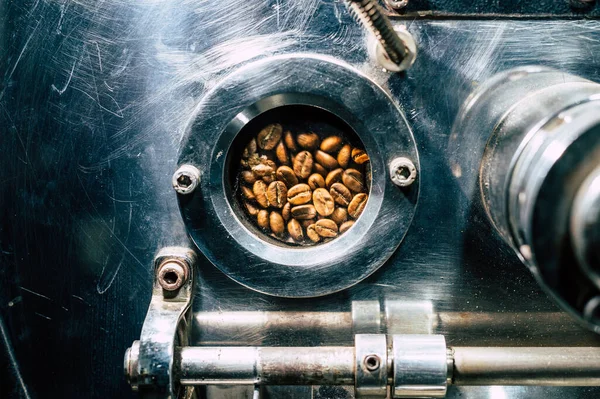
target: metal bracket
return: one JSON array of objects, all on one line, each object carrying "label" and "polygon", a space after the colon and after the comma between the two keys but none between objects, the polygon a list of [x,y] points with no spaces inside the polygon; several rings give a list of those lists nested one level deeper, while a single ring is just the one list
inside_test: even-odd
[{"label": "metal bracket", "polygon": [[193,387],[181,387],[174,378],[173,361],[176,346],[188,345],[189,323],[189,311],[193,296],[193,268],[196,258],[194,251],[181,247],[168,247],[161,250],[154,260],[154,279],[152,297],[142,330],[140,340],[134,342],[126,352],[124,369],[133,390],[138,390],[145,398],[168,399],[193,397]]}]

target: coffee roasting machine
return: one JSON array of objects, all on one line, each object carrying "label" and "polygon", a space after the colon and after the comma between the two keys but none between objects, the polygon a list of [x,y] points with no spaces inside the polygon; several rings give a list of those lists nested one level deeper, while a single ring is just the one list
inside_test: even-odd
[{"label": "coffee roasting machine", "polygon": [[424,398],[600,398],[600,5],[594,0],[540,2],[471,0],[224,0],[136,1],[0,0],[1,225],[0,232],[0,398],[22,398],[283,399]]}]

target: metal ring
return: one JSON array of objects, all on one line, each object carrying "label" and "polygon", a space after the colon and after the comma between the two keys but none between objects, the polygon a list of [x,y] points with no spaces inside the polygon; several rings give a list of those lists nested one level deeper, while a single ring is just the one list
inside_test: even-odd
[{"label": "metal ring", "polygon": [[[355,69],[332,58],[309,55],[287,55],[268,58],[245,66],[227,77],[208,93],[199,106],[182,142],[179,163],[201,166],[200,188],[189,195],[178,198],[183,217],[191,238],[208,259],[232,279],[259,292],[285,297],[310,297],[323,295],[341,290],[357,283],[377,270],[394,252],[405,235],[414,215],[419,188],[417,183],[404,192],[392,184],[386,164],[392,159],[401,156],[412,159],[418,169],[418,155],[411,132],[401,112],[382,89]],[[228,157],[237,134],[253,119],[265,112],[289,105],[306,105],[326,110],[349,125],[360,139],[371,156],[372,183],[367,206],[353,228],[335,240],[318,246],[302,248],[292,248],[268,241],[256,234],[244,223],[228,193]]]}]

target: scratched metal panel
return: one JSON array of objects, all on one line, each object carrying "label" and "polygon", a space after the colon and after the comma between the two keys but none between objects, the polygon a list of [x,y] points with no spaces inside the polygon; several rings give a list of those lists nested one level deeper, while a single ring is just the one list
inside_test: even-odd
[{"label": "scratched metal panel", "polygon": [[[194,310],[309,310],[348,311],[352,300],[392,298],[431,301],[437,310],[489,317],[558,311],[488,224],[476,196],[475,177],[480,138],[451,137],[451,127],[459,107],[473,87],[496,72],[518,65],[543,64],[599,81],[600,24],[592,20],[409,21],[409,27],[420,45],[417,63],[407,74],[390,76],[376,69],[365,56],[365,35],[348,16],[341,1],[299,0],[258,1],[87,1],[30,0],[0,2],[0,181],[2,185],[0,237],[0,311],[6,326],[0,332],[10,340],[28,392],[24,397],[102,398],[133,397],[121,373],[123,351],[139,334],[151,293],[151,260],[158,247],[188,243],[170,184],[183,127],[200,99],[219,79],[245,62],[274,54],[303,51],[335,56],[354,64],[387,89],[403,108],[416,137],[422,169],[420,201],[414,223],[399,250],[382,269],[358,286],[329,297],[307,300],[283,300],[254,293],[232,282],[207,262],[202,263]],[[598,339],[567,321],[558,328],[533,319],[532,323],[541,323],[536,335],[494,328],[464,331],[458,327],[443,331],[451,344],[505,345],[598,344]],[[450,389],[449,397],[491,398],[598,397],[600,390],[588,388],[466,388]],[[275,389],[269,397],[286,397]],[[250,339],[259,331],[246,331]],[[298,345],[307,338],[296,336]]]}]

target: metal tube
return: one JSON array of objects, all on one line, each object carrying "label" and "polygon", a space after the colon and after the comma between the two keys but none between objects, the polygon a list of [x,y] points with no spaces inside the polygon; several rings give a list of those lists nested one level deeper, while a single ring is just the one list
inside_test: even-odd
[{"label": "metal tube", "polygon": [[[537,345],[555,346],[565,341],[574,346],[594,346],[600,344],[600,337],[596,334],[586,331],[567,314],[563,312],[523,312],[519,313],[447,312],[412,314],[406,310],[398,317],[387,312],[381,316],[382,326],[371,331],[361,330],[360,333],[378,333],[443,334],[451,344],[457,338],[462,343],[479,346],[508,344],[515,339]],[[222,312],[198,312],[194,314],[194,323],[191,340],[191,345],[218,346],[281,346],[297,344],[308,346],[328,345],[337,346],[350,345],[354,339],[354,332],[351,312],[230,311]],[[432,318],[432,327],[426,328],[424,318]],[[530,338],[535,336],[535,342]]]},{"label": "metal tube", "polygon": [[504,348],[476,347],[454,347],[454,368],[453,383],[457,385],[533,385],[556,386],[600,386],[600,348],[594,347],[521,347]]},{"label": "metal tube", "polygon": [[179,365],[177,372],[181,385],[210,385],[214,384],[227,385],[246,384],[269,385],[354,385],[354,347],[182,347],[176,355],[175,364]]},{"label": "metal tube", "polygon": [[[355,347],[183,347],[176,352],[174,365],[176,375],[182,385],[228,385],[251,384],[262,385],[355,385]],[[547,347],[543,348],[519,347],[452,347],[453,360],[448,363],[453,366],[452,383],[456,385],[532,385],[555,386],[600,386],[600,347]]]}]

